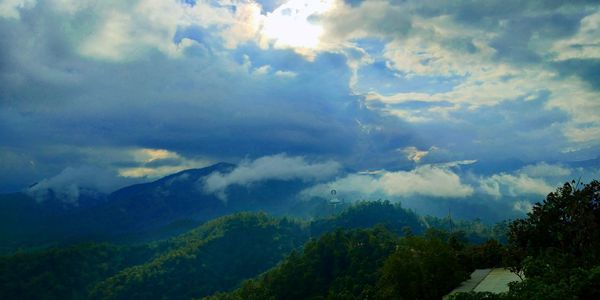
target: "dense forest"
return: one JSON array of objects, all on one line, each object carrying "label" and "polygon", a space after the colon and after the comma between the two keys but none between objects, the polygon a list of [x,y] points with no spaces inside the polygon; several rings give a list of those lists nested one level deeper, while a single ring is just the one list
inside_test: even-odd
[{"label": "dense forest", "polygon": [[309,241],[301,252],[294,252],[283,262],[257,279],[247,281],[235,292],[217,294],[207,299],[438,299],[468,277],[467,269],[460,263],[458,249],[452,248],[447,236],[433,230],[428,232],[424,237],[408,236],[402,238],[382,226],[371,229],[339,230],[325,234],[317,240]]},{"label": "dense forest", "polygon": [[480,299],[600,299],[600,182],[593,181],[582,186],[576,182],[567,183],[556,191],[548,195],[542,203],[537,203],[527,217],[510,223],[508,230],[508,243],[506,247],[505,264],[524,278],[522,282],[511,284],[509,292],[500,294],[480,293],[464,293],[453,296],[454,300]]},{"label": "dense forest", "polygon": [[535,206],[526,218],[487,226],[479,220],[469,221],[420,216],[398,204],[383,201],[359,202],[337,214],[311,220],[304,220],[271,216],[265,213],[238,213],[215,219],[175,237],[143,243],[131,244],[89,243],[43,249],[21,251],[0,257],[0,299],[331,299],[439,299],[457,286],[476,268],[508,267],[526,280],[512,284],[508,293],[500,294],[478,293],[461,293],[453,295],[453,299],[561,299],[572,298],[587,299],[600,297],[600,182],[594,181],[585,185],[567,183]]}]

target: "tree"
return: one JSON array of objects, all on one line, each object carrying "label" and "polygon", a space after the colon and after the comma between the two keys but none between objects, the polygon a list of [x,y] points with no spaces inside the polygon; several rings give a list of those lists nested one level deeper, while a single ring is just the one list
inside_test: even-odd
[{"label": "tree", "polygon": [[383,299],[439,299],[468,277],[466,271],[459,262],[456,250],[442,238],[443,232],[430,230],[425,237],[405,237],[399,243],[395,252],[387,258],[381,272],[381,276],[378,283],[378,298]]},{"label": "tree", "polygon": [[528,213],[527,218],[514,221],[509,226],[508,238],[510,247],[516,252],[524,256],[537,256],[555,253],[560,253],[568,256],[576,265],[596,264],[600,262],[600,182],[595,180],[578,188],[576,182],[566,183],[555,192],[549,194],[543,202],[535,204],[532,211]]}]

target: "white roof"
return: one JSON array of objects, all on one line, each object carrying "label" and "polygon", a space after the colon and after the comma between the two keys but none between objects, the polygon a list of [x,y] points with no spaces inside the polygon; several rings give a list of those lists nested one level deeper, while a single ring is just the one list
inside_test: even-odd
[{"label": "white roof", "polygon": [[515,274],[504,268],[495,268],[493,269],[478,269],[473,272],[468,280],[464,281],[461,285],[453,290],[449,295],[460,292],[468,292],[472,291],[479,292],[484,292],[501,293],[509,290],[508,283],[515,281],[521,281],[521,279]]}]

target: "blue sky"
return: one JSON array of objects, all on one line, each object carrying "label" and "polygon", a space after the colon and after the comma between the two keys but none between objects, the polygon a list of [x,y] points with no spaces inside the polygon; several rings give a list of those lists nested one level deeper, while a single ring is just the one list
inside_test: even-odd
[{"label": "blue sky", "polygon": [[520,194],[539,198],[561,182],[575,178],[598,178],[598,164],[576,165],[569,162],[596,159],[600,154],[600,8],[596,1],[341,1],[274,0],[266,1],[175,1],[141,0],[130,1],[8,0],[0,2],[0,192],[20,191],[36,181],[64,185],[94,185],[93,176],[102,172],[105,184],[96,184],[98,188],[111,189],[133,182],[144,181],[187,168],[202,167],[220,161],[251,164],[265,157],[314,165],[335,163],[343,172],[315,183],[314,193],[322,184],[364,196],[380,194],[386,197],[444,199],[489,198],[518,210],[527,206]]}]

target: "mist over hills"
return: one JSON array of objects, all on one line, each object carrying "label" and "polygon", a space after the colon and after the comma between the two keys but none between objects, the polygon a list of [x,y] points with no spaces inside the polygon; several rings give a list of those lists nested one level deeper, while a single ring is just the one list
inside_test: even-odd
[{"label": "mist over hills", "polygon": [[[248,186],[235,185],[227,188],[227,198],[203,191],[203,181],[207,176],[216,172],[227,175],[235,166],[224,162],[206,168],[185,170],[148,183],[136,184],[122,188],[109,194],[97,193],[80,193],[76,202],[66,202],[50,188],[41,199],[25,192],[0,195],[2,247],[7,248],[34,246],[47,243],[82,240],[113,239],[120,236],[142,236],[146,233],[153,236],[155,230],[164,230],[164,234],[175,233],[216,217],[240,211],[266,211],[278,214],[288,213],[297,202],[291,198],[309,184],[299,180],[269,180]],[[299,215],[303,211],[295,210]]]},{"label": "mist over hills", "polygon": [[[448,220],[438,220],[439,225],[430,220],[426,222],[413,212],[388,202],[362,202],[341,211],[337,214],[310,221],[271,216],[264,213],[237,213],[214,219],[170,238],[130,244],[88,243],[22,252],[0,256],[0,285],[1,295],[23,299],[37,299],[41,294],[50,299],[151,299],[166,297],[170,299],[189,299],[208,296],[216,292],[229,291],[239,286],[243,280],[253,278],[275,266],[293,252],[301,250],[304,244],[310,240],[314,241],[333,232],[344,230],[362,230],[377,226],[387,232],[386,236],[399,236],[407,234],[423,234],[429,222],[442,230]],[[456,227],[464,229],[479,243],[490,238],[502,238],[502,231],[493,231],[491,227],[473,223],[455,223]],[[55,266],[48,270],[49,263]]]},{"label": "mist over hills", "polygon": [[279,0],[139,0],[119,1],[63,0],[0,0],[0,299],[130,299],[215,297],[219,299],[438,299],[476,267],[506,266],[523,269],[527,279],[504,296],[482,295],[488,299],[600,299],[600,227],[598,197],[600,169],[600,1]]},{"label": "mist over hills", "polygon": [[[240,211],[264,211],[279,215],[290,215],[303,218],[323,217],[336,211],[328,202],[332,197],[329,190],[336,189],[340,207],[361,200],[387,199],[401,202],[406,207],[416,210],[419,214],[443,217],[449,214],[458,219],[479,219],[489,224],[521,216],[552,187],[539,177],[557,180],[587,170],[593,170],[598,160],[575,162],[571,166],[546,164],[528,165],[521,163],[506,164],[507,172],[499,175],[485,175],[486,164],[471,161],[437,165],[423,165],[412,171],[379,171],[372,174],[364,174],[341,168],[339,164],[332,162],[307,162],[302,158],[278,155],[262,158],[239,165],[220,163],[205,168],[184,170],[150,182],[130,185],[108,193],[67,181],[58,186],[44,184],[31,186],[23,192],[0,195],[1,220],[0,233],[3,238],[0,246],[5,251],[21,247],[39,246],[65,242],[107,240],[151,239],[160,236],[166,237],[183,231],[213,218]],[[462,175],[467,180],[459,181],[457,173]]]},{"label": "mist over hills", "polygon": [[[531,278],[509,291],[517,295],[506,299],[523,299],[518,295],[547,293],[547,286],[557,280],[545,278],[567,271],[569,280],[577,280],[581,285],[565,286],[563,282],[558,293],[592,295],[600,293],[597,287],[598,267],[583,268],[588,262],[597,263],[598,232],[596,222],[588,222],[597,219],[599,182],[595,181],[579,187],[574,183],[565,185],[549,195],[526,219],[490,226],[478,221],[466,221],[417,215],[414,211],[388,201],[360,201],[327,216],[306,220],[273,216],[258,212],[241,212],[217,218],[168,238],[157,236],[146,242],[132,241],[115,244],[95,242],[21,251],[0,256],[0,295],[13,299],[122,299],[195,299],[205,297],[209,299],[302,299],[326,295],[326,298],[363,299],[367,297],[381,299],[411,298],[438,299],[464,280],[473,269],[508,265],[517,268],[531,263],[544,265],[555,273],[539,273],[539,267],[524,270]],[[577,228],[584,228],[585,232],[577,233],[573,242],[565,243],[562,237]],[[558,256],[549,260],[547,256],[552,247]],[[524,258],[525,250],[534,256],[534,262]],[[475,299],[488,299],[489,295],[479,293]],[[571,217],[566,221],[556,212],[561,212]],[[569,267],[569,263],[576,263],[578,267]],[[537,218],[541,214],[550,218]]]}]

